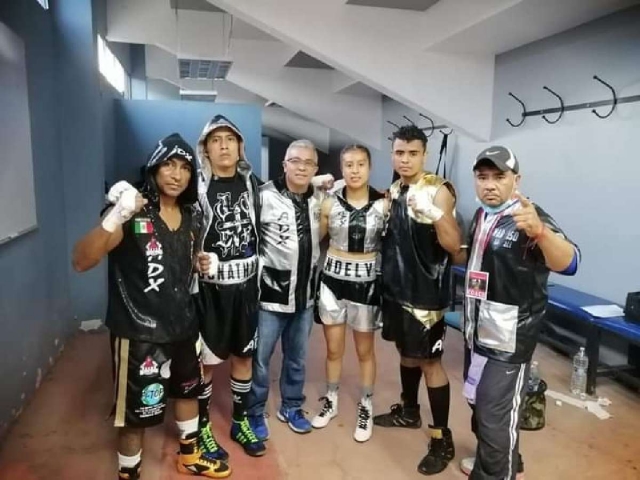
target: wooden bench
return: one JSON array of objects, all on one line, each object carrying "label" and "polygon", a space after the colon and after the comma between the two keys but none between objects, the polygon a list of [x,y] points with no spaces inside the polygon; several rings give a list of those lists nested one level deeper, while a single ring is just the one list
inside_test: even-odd
[{"label": "wooden bench", "polygon": [[[636,376],[630,375],[627,371],[636,369],[628,365],[612,366],[602,364],[599,359],[601,339],[603,331],[609,332],[623,338],[631,344],[640,346],[640,324],[636,324],[629,321],[625,317],[599,318],[593,316],[581,307],[610,304],[607,300],[567,287],[549,282],[548,289],[548,312],[561,314],[563,318],[566,318],[586,326],[585,350],[589,360],[587,375],[587,393],[591,395],[595,394],[597,376],[616,375],[639,387],[640,382]],[[455,316],[455,305],[461,303],[457,296],[457,286],[460,280],[464,283],[466,268],[459,266],[453,266],[451,275],[450,312],[444,317],[447,323],[455,328],[460,321],[459,315]],[[576,348],[542,334],[540,340],[553,346],[572,357]]]}]

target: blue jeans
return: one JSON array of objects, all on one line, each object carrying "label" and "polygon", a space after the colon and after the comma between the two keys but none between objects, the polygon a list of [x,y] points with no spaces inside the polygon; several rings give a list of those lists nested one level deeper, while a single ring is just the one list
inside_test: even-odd
[{"label": "blue jeans", "polygon": [[269,391],[269,365],[278,339],[282,338],[282,346],[283,358],[280,379],[280,389],[283,409],[296,409],[301,407],[305,400],[303,390],[305,381],[306,359],[308,342],[313,322],[313,309],[309,308],[301,312],[293,313],[282,313],[260,310],[258,325],[258,345],[253,357],[253,368],[252,387],[249,395],[248,406],[248,414],[253,415],[260,415],[264,413]]}]

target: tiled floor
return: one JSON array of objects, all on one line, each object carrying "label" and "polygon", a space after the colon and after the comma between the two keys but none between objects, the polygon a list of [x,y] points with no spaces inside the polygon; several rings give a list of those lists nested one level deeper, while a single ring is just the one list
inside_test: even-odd
[{"label": "tiled floor", "polygon": [[[0,480],[112,480],[117,477],[113,429],[108,418],[111,402],[110,365],[107,334],[79,333],[68,345],[64,353],[7,438],[0,452]],[[228,440],[229,420],[231,407],[227,366],[221,366],[216,377],[212,410],[217,437],[230,451],[234,479],[362,480],[425,478],[416,472],[416,465],[426,450],[426,430],[376,430],[368,444],[358,444],[352,440],[358,391],[357,364],[352,342],[348,341],[340,401],[340,414],[326,429],[301,436],[292,432],[272,416],[268,455],[259,459],[250,458]],[[598,394],[613,400],[609,410],[614,417],[603,421],[586,412],[567,405],[559,407],[548,401],[547,425],[542,431],[522,433],[521,448],[525,460],[527,480],[581,479],[608,480],[640,480],[640,393],[631,391],[607,379],[600,379]],[[466,478],[458,469],[458,460],[473,453],[474,439],[469,429],[470,412],[461,395],[462,341],[459,332],[451,330],[446,340],[445,361],[452,385],[451,425],[456,443],[457,457],[447,470],[435,478],[442,480]],[[175,429],[168,418],[165,426],[149,430],[145,439],[143,480],[176,480],[184,477],[175,472]],[[399,400],[398,357],[392,345],[379,339],[377,346],[378,374],[374,404],[378,413]],[[308,361],[307,408],[311,416],[318,406],[317,398],[323,393],[324,341],[320,327],[314,327]],[[541,345],[536,354],[543,376],[551,389],[565,392],[569,379],[569,360]],[[273,392],[269,411],[275,412],[279,395],[277,388],[280,355],[276,353],[272,367]],[[423,387],[420,398],[425,426],[430,420],[426,391]]]}]

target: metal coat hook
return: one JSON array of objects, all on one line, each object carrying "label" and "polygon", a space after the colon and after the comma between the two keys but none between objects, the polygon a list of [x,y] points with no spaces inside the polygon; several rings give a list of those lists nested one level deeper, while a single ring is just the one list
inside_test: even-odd
[{"label": "metal coat hook", "polygon": [[403,115],[403,118],[410,122],[411,124],[415,126],[416,125],[415,122],[405,115]]},{"label": "metal coat hook", "polygon": [[591,110],[595,115],[601,119],[605,119],[611,115],[615,109],[618,102],[618,99],[615,90],[611,85],[604,81],[596,75],[594,74],[593,79],[598,81],[610,89],[612,93],[613,97],[613,101],[612,106],[610,110],[607,114],[603,115],[599,114],[595,109],[595,108]]},{"label": "metal coat hook", "polygon": [[[429,117],[420,113],[418,115],[426,119],[431,123],[430,132],[431,133],[427,134],[425,132],[426,137],[428,138],[433,135],[435,129],[435,125],[432,119]],[[427,130],[428,127],[424,127],[426,128],[422,128],[422,130]]]},{"label": "metal coat hook", "polygon": [[399,128],[401,127],[397,124],[391,121],[387,120],[386,121],[386,122],[397,128]]},{"label": "metal coat hook", "polygon": [[449,126],[450,130],[449,132],[445,132],[441,129],[438,131],[444,135],[448,135],[452,134],[454,130],[452,130],[454,129],[450,127]]},{"label": "metal coat hook", "polygon": [[542,115],[542,117],[546,122],[550,124],[554,124],[558,122],[561,118],[563,116],[564,110],[564,103],[561,97],[555,92],[546,86],[543,86],[543,89],[546,90],[552,94],[556,97],[557,97],[560,102],[560,111],[558,117],[554,120],[550,120],[545,116],[547,115]]},{"label": "metal coat hook", "polygon": [[522,108],[521,119],[519,123],[514,123],[509,119],[507,117],[506,121],[513,127],[519,127],[523,124],[525,120],[526,108],[525,104],[517,97],[511,92],[509,92],[509,96],[513,98],[520,104]]}]

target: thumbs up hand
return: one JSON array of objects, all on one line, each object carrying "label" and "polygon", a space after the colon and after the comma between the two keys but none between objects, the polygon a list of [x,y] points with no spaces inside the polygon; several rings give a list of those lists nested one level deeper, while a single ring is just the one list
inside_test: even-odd
[{"label": "thumbs up hand", "polygon": [[516,191],[515,196],[520,202],[520,207],[513,211],[512,216],[518,229],[524,232],[529,238],[537,239],[541,236],[544,230],[544,225],[540,219],[533,203],[527,198],[519,192]]}]

